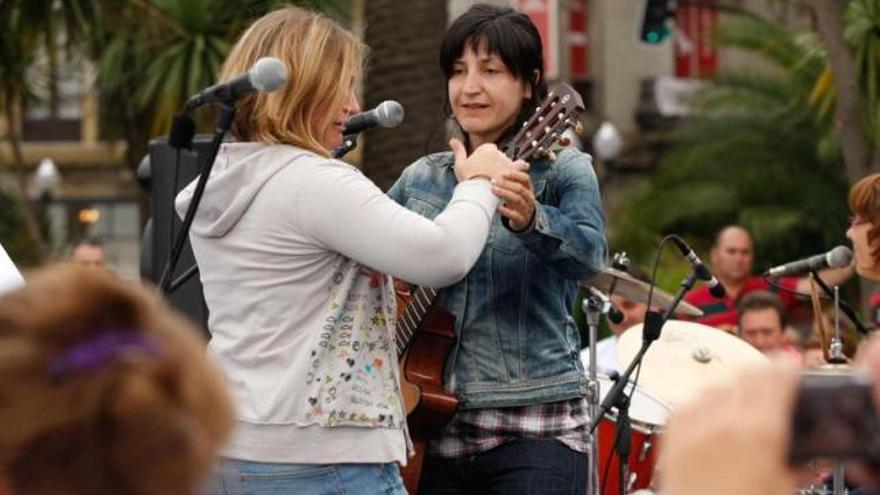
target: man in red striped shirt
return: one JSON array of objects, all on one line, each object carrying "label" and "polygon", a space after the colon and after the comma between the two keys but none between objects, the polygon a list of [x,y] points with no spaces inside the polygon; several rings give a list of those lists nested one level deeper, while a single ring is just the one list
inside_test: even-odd
[{"label": "man in red striped shirt", "polygon": [[[774,286],[761,277],[752,275],[754,257],[753,242],[749,233],[743,227],[732,225],[722,229],[716,237],[710,256],[713,273],[726,289],[726,295],[719,299],[711,295],[705,286],[697,288],[686,295],[685,300],[701,309],[704,313],[703,317],[696,319],[697,322],[732,332],[736,332],[737,318],[737,305],[742,297],[752,291],[765,290],[777,293],[789,314],[798,304],[798,298],[792,293],[810,294],[809,277],[776,279]],[[820,272],[823,280],[830,286],[842,284],[854,273],[851,267],[839,269],[827,269]]]}]

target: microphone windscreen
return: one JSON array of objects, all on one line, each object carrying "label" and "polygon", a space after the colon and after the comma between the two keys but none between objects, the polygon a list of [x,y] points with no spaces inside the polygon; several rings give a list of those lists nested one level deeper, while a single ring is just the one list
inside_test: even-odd
[{"label": "microphone windscreen", "polygon": [[719,283],[709,286],[709,291],[712,296],[719,299],[724,297],[726,293],[724,286]]},{"label": "microphone windscreen", "polygon": [[385,100],[376,107],[376,114],[377,122],[380,127],[387,128],[395,127],[404,121],[405,114],[403,106],[399,102],[392,100]]},{"label": "microphone windscreen", "polygon": [[263,57],[256,62],[249,72],[250,81],[254,88],[260,91],[271,92],[281,87],[285,82],[288,76],[286,67],[282,61],[274,57]]},{"label": "microphone windscreen", "polygon": [[189,149],[192,143],[196,128],[193,118],[188,113],[178,113],[173,119],[171,129],[169,133],[168,142],[169,146],[176,149]]},{"label": "microphone windscreen", "polygon": [[853,252],[847,246],[837,246],[829,252],[827,256],[828,266],[831,268],[843,268],[849,266],[853,258]]}]

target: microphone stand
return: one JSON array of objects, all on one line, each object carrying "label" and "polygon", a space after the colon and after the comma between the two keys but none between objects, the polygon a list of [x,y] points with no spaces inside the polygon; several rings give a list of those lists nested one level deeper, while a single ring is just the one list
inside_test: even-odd
[{"label": "microphone stand", "polygon": [[177,235],[168,261],[159,280],[158,287],[161,293],[167,294],[171,292],[172,278],[175,270],[182,253],[189,231],[215,161],[224,137],[233,122],[235,114],[234,100],[229,100],[220,105],[221,113],[216,124],[214,136],[208,151],[208,155],[204,168],[201,172],[195,188],[191,202],[187,210],[180,230]]},{"label": "microphone stand", "polygon": [[868,335],[868,330],[865,326],[859,319],[850,305],[841,299],[835,297],[835,294],[822,279],[816,270],[811,270],[810,273],[812,277],[817,283],[828,298],[834,300],[836,307],[842,311],[854,325],[859,332],[864,335]]},{"label": "microphone stand", "polygon": [[[589,415],[593,418],[597,417],[600,395],[598,378],[597,355],[596,346],[598,338],[598,328],[600,315],[609,313],[611,306],[610,301],[604,300],[590,289],[582,302],[582,308],[587,318],[589,341],[589,356],[587,396]],[[600,493],[599,488],[598,457],[599,453],[598,444],[598,431],[588,438],[590,454],[588,466],[587,485],[587,495],[594,495]]]},{"label": "microphone stand", "polygon": [[682,281],[673,301],[662,315],[655,311],[647,311],[643,329],[643,341],[642,346],[625,371],[619,377],[601,404],[599,414],[592,418],[590,432],[594,431],[606,413],[613,407],[618,411],[617,420],[619,441],[615,445],[619,461],[619,471],[620,495],[627,493],[626,480],[631,435],[630,426],[630,419],[628,415],[629,397],[624,391],[635,368],[640,366],[642,359],[653,342],[660,337],[662,327],[674,312],[686,293],[693,288],[697,280],[697,272],[693,267],[687,277]]},{"label": "microphone stand", "polygon": [[360,133],[352,133],[343,135],[343,142],[340,146],[333,150],[333,158],[341,158],[345,155],[357,147],[357,138]]}]

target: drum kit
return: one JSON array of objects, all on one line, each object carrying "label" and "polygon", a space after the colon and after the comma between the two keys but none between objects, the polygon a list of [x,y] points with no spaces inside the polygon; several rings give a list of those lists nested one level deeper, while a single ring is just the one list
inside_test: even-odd
[{"label": "drum kit", "polygon": [[[588,479],[588,495],[651,494],[657,482],[656,469],[657,453],[667,418],[676,406],[696,397],[706,388],[722,386],[730,382],[742,371],[768,360],[762,353],[741,339],[722,330],[690,321],[670,319],[663,324],[660,336],[652,344],[649,353],[643,350],[643,324],[634,325],[618,336],[616,346],[617,362],[625,365],[640,356],[639,371],[624,389],[629,397],[622,422],[616,410],[610,409],[594,423]],[[597,342],[598,317],[611,311],[608,296],[615,294],[635,302],[667,307],[680,299],[627,274],[625,266],[615,263],[616,268],[608,268],[583,284],[590,294],[583,300],[583,308],[589,324],[590,342]],[[599,374],[596,364],[595,346],[591,346],[588,370],[588,401],[592,418],[597,418],[600,404],[612,390],[619,378]],[[825,495],[843,493],[842,488],[835,486],[833,491],[821,485],[796,492],[800,495]],[[694,317],[703,316],[699,308],[682,301],[673,314]],[[848,365],[826,365],[813,373],[849,373],[853,369]],[[628,447],[617,446],[622,427],[630,430],[622,436],[629,437]],[[844,478],[837,468],[834,479],[836,486]],[[627,458],[626,469],[621,470],[619,460],[623,456]]]}]

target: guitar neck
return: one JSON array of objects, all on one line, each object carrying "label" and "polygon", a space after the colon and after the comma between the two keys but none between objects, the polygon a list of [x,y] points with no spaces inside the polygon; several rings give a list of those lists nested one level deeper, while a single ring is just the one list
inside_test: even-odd
[{"label": "guitar neck", "polygon": [[397,325],[395,337],[398,358],[402,357],[410,345],[415,334],[423,320],[430,310],[431,306],[439,291],[432,288],[419,286],[413,290],[407,306],[403,312],[397,319]]}]

